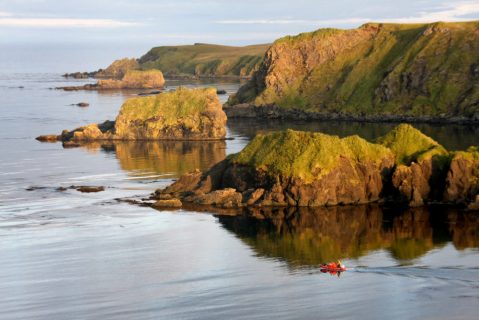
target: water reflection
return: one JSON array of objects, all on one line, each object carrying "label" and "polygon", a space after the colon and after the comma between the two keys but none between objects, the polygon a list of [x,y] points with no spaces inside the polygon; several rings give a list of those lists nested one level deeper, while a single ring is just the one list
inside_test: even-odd
[{"label": "water reflection", "polygon": [[383,249],[388,250],[393,258],[402,264],[406,264],[435,248],[443,246],[449,242],[453,243],[456,249],[475,248],[479,247],[479,215],[441,209],[415,208],[400,212],[381,208],[377,206],[348,206],[350,207],[306,208],[254,209],[246,215],[235,217],[219,217],[219,222],[227,229],[233,232],[243,241],[253,248],[256,253],[261,256],[284,260],[292,267],[313,267],[325,262],[348,258],[359,258],[374,250]]},{"label": "water reflection", "polygon": [[[276,120],[236,119],[229,119],[228,126],[232,135],[252,137],[259,132],[267,132],[277,130],[291,129],[309,131],[317,131],[329,134],[343,136],[358,135],[370,141],[384,135],[397,125],[397,123],[373,123],[357,122],[335,121],[298,121]],[[448,149],[453,150],[462,150],[472,145],[476,145],[479,134],[479,126],[472,126],[448,124],[437,124],[417,123],[412,125],[426,134],[436,140]]]},{"label": "water reflection", "polygon": [[145,179],[152,178],[156,179],[160,177],[176,178],[185,173],[193,171],[196,169],[205,170],[225,158],[226,154],[226,143],[223,141],[210,141],[206,142],[188,141],[161,141],[157,142],[113,142],[91,143],[80,146],[89,151],[97,152],[99,150],[109,153],[114,153],[122,170],[126,171],[129,176]]}]

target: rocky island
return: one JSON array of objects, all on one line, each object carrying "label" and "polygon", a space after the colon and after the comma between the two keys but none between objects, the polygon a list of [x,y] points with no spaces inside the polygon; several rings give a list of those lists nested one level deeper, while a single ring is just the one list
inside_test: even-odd
[{"label": "rocky island", "polygon": [[369,23],[353,30],[327,29],[280,38],[268,49],[262,62],[250,81],[241,88],[236,95],[231,97],[225,110],[229,118],[236,117],[310,119],[334,119],[376,121],[426,121],[479,122],[479,21],[457,23],[399,24]]},{"label": "rocky island", "polygon": [[214,88],[196,89],[179,88],[175,91],[162,93],[157,95],[129,99],[123,104],[115,121],[106,121],[100,124],[92,124],[75,129],[71,131],[65,130],[59,135],[49,135],[36,137],[41,141],[61,141],[65,143],[74,143],[107,140],[220,140],[225,138],[226,134],[225,124],[227,119]]},{"label": "rocky island", "polygon": [[76,86],[58,87],[57,89],[68,91],[87,90],[97,90],[140,89],[162,89],[165,83],[165,80],[161,71],[152,69],[147,71],[137,70],[127,70],[124,75],[122,75],[121,79],[100,79],[94,84],[88,84],[80,86]]},{"label": "rocky island", "polygon": [[450,152],[435,141],[409,125],[402,124],[374,143],[365,140],[357,136],[341,138],[320,133],[288,130],[264,135],[258,135],[239,153],[230,156],[205,172],[196,171],[184,175],[173,184],[156,192],[152,197],[156,207],[180,206],[184,204],[217,208],[268,207],[311,207],[382,202],[391,202],[414,206],[436,203],[460,205],[475,209],[479,206],[479,150],[472,146],[468,151]]}]

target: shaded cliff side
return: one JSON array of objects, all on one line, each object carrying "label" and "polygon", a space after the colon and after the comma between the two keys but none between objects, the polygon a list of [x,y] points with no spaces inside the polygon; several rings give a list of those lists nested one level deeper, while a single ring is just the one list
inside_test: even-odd
[{"label": "shaded cliff side", "polygon": [[275,106],[283,110],[292,110],[341,116],[385,116],[436,117],[440,118],[461,117],[479,120],[479,21],[459,23],[403,24],[388,24],[370,23],[353,30],[323,29],[277,40],[266,53],[262,63],[252,79],[229,100],[230,105],[246,103],[258,106]]}]

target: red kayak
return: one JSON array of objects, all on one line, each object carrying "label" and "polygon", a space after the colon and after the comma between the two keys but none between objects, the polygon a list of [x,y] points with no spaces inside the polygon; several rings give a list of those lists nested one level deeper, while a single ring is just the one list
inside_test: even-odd
[{"label": "red kayak", "polygon": [[347,270],[347,269],[344,265],[340,265],[339,268],[335,263],[332,263],[328,264],[324,264],[320,265],[319,269],[323,272],[328,272],[332,273],[343,272]]}]

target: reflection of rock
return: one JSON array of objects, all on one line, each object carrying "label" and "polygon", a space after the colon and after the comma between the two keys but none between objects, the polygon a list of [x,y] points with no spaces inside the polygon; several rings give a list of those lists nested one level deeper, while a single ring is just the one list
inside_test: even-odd
[{"label": "reflection of rock", "polygon": [[161,174],[167,174],[172,177],[176,177],[186,173],[197,169],[204,170],[210,167],[224,159],[226,155],[225,150],[227,144],[223,141],[193,142],[195,141],[165,141],[163,142],[118,142],[108,145],[108,144],[103,147],[113,147],[122,169],[128,171],[149,171]]},{"label": "reflection of rock", "polygon": [[385,210],[377,206],[343,206],[339,207],[311,208],[250,208],[245,215],[233,217],[218,216],[220,223],[227,229],[235,233],[261,256],[284,259],[291,267],[315,266],[328,261],[344,258],[358,258],[373,250],[384,249],[389,250],[394,258],[400,261],[407,261],[420,257],[435,247],[440,246],[451,240],[457,248],[478,247],[479,220],[475,217],[455,211],[430,213],[427,208],[413,208],[401,213]]},{"label": "reflection of rock", "polygon": [[225,150],[227,144],[223,141],[207,141],[203,142],[191,141],[167,141],[151,142],[103,141],[78,144],[75,146],[83,148],[90,152],[98,150],[115,153],[120,165],[121,169],[131,173],[146,172],[162,175],[168,175],[169,178],[175,178],[188,172],[196,170],[205,170],[224,159],[226,155]]}]

